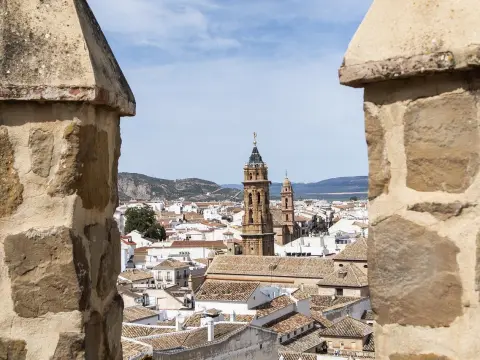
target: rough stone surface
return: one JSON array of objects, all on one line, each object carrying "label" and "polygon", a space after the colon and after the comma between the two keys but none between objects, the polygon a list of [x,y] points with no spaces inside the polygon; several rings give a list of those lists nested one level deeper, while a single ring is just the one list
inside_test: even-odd
[{"label": "rough stone surface", "polygon": [[119,120],[115,130],[116,131],[115,138],[115,142],[114,157],[111,172],[111,181],[112,179],[111,188],[111,200],[115,206],[115,208],[119,206],[118,185],[118,164],[121,153],[121,143],[120,122]]},{"label": "rough stone surface", "polygon": [[408,210],[419,212],[427,212],[431,214],[440,220],[444,221],[454,217],[458,216],[462,213],[463,209],[473,206],[472,204],[465,204],[460,202],[446,203],[436,203],[426,202],[424,203],[418,203],[408,207]]},{"label": "rough stone surface", "polygon": [[408,106],[404,118],[404,134],[407,163],[407,186],[415,190],[424,192],[443,191],[453,193],[459,193],[465,191],[471,184],[478,170],[479,145],[476,101],[474,96],[467,92],[451,94],[443,94],[439,96],[426,99],[419,99]]},{"label": "rough stone surface", "polygon": [[0,360],[25,360],[27,353],[26,342],[23,340],[15,340],[3,338],[0,338]]},{"label": "rough stone surface", "polygon": [[[94,16],[85,0],[54,1],[19,0],[0,1],[0,13],[3,14],[0,30],[0,100],[22,100],[79,101],[105,105],[118,110],[121,115],[135,115],[135,100],[130,88]],[[13,13],[16,16],[6,16]]]},{"label": "rough stone surface", "polygon": [[476,257],[475,276],[475,290],[478,292],[480,292],[480,233],[478,233],[476,239]]},{"label": "rough stone surface", "polygon": [[120,272],[120,251],[119,244],[120,235],[115,221],[107,220],[105,225],[96,224],[85,227],[84,233],[89,241],[89,245],[91,257],[90,263],[91,269],[92,286],[96,289],[97,293],[100,298],[105,299],[112,291],[116,289],[116,283],[118,275]]},{"label": "rough stone surface", "polygon": [[49,360],[85,360],[85,343],[84,339],[85,335],[80,333],[61,333],[53,357]]},{"label": "rough stone surface", "polygon": [[80,126],[73,122],[66,127],[64,137],[67,143],[66,150],[62,153],[59,168],[55,176],[54,182],[49,189],[50,196],[60,196],[71,195],[76,192],[81,197],[84,208],[103,210],[108,204],[110,200],[111,191],[109,183],[110,170],[108,137],[105,131],[97,130],[96,126],[90,125]]},{"label": "rough stone surface", "polygon": [[456,257],[459,251],[456,245],[450,240],[398,216],[394,215],[372,226],[369,235],[368,257],[369,261],[369,279],[372,307],[377,315],[377,321],[380,325],[393,324],[438,327],[449,326],[458,316],[462,315],[462,287]]},{"label": "rough stone surface", "polygon": [[372,104],[366,103],[364,107],[365,113],[365,127],[366,139],[368,147],[369,165],[369,199],[371,200],[384,193],[388,193],[388,189],[390,178],[390,164],[387,158],[385,143],[385,134],[379,118],[376,114],[376,107]]},{"label": "rough stone surface", "polygon": [[427,354],[394,354],[390,355],[389,359],[392,360],[451,360],[450,358],[445,356],[433,354],[434,353],[431,353]]},{"label": "rough stone surface", "polygon": [[31,129],[29,139],[29,145],[31,153],[31,161],[32,171],[36,174],[43,177],[48,177],[50,171],[54,141],[54,137],[52,133],[41,129]]},{"label": "rough stone surface", "polygon": [[85,306],[82,302],[88,289],[88,264],[77,255],[78,251],[77,247],[81,245],[81,239],[73,236],[67,228],[62,227],[43,233],[39,233],[32,230],[25,233],[7,236],[4,243],[5,255],[5,262],[8,268],[12,286],[12,296],[15,311],[22,317],[37,317],[50,312],[56,313],[76,310]]},{"label": "rough stone surface", "polygon": [[6,127],[0,126],[0,205],[0,218],[10,215],[15,212],[18,207],[23,201],[23,186],[20,182],[18,175],[14,167],[14,153],[12,145],[9,139],[8,132]]},{"label": "rough stone surface", "polygon": [[121,360],[122,358],[122,353],[121,344],[116,340],[121,337],[123,316],[123,312],[124,304],[122,298],[118,293],[114,298],[106,312],[104,316],[104,337],[106,340],[106,349],[109,356],[108,359]]}]

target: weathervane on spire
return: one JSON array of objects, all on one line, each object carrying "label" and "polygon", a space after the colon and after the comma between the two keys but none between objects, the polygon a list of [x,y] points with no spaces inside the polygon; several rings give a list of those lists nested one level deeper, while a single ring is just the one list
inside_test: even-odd
[{"label": "weathervane on spire", "polygon": [[253,143],[255,147],[257,144],[257,133],[255,132],[253,134],[254,138],[254,142]]}]

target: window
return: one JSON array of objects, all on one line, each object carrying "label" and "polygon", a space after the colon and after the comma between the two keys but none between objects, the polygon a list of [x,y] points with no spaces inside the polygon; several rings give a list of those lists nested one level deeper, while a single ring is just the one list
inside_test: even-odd
[{"label": "window", "polygon": [[184,273],[184,277],[187,277],[187,271],[185,268]]},{"label": "window", "polygon": [[287,334],[287,339],[291,338],[290,337],[290,334]]},{"label": "window", "polygon": [[356,348],[356,342],[352,342],[351,345],[351,350],[355,350]]},{"label": "window", "polygon": [[184,281],[184,287],[187,287],[187,281]]},{"label": "window", "polygon": [[249,206],[251,206],[253,202],[253,198],[251,193],[249,193],[248,207]]},{"label": "window", "polygon": [[285,207],[288,207],[288,198],[286,198],[285,201]]},{"label": "window", "polygon": [[343,288],[336,288],[335,291],[336,291],[336,295],[339,296],[343,296]]},{"label": "window", "polygon": [[368,268],[368,265],[365,265],[362,267],[367,268]]},{"label": "window", "polygon": [[253,224],[253,210],[250,209],[249,212],[249,223],[252,224]]},{"label": "window", "polygon": [[289,221],[289,217],[287,213],[286,216],[286,221]]},{"label": "window", "polygon": [[252,180],[252,174],[250,172],[249,176],[249,180]]},{"label": "window", "polygon": [[329,349],[333,348],[333,342],[332,341],[328,341],[328,348],[331,348]]},{"label": "window", "polygon": [[260,344],[259,347],[261,350],[263,346],[263,344]]},{"label": "window", "polygon": [[294,335],[297,335],[297,330],[295,330],[294,333]]},{"label": "window", "polygon": [[257,204],[260,205],[261,203],[261,197],[259,191],[257,194]]},{"label": "window", "polygon": [[344,265],[343,264],[339,264],[339,267],[343,267]]}]

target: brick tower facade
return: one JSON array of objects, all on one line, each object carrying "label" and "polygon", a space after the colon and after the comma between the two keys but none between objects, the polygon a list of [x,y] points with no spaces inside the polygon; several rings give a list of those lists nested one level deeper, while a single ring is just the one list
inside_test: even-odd
[{"label": "brick tower facade", "polygon": [[282,245],[289,243],[299,237],[300,233],[298,225],[295,223],[294,204],[294,194],[292,185],[290,180],[286,176],[282,185],[281,194],[282,224],[283,222],[282,233]]},{"label": "brick tower facade", "polygon": [[245,213],[243,217],[242,224],[243,254],[247,255],[274,256],[274,236],[272,216],[270,212],[269,201],[269,188],[271,183],[268,179],[268,167],[263,161],[256,145],[256,134],[255,134],[254,146],[249,161],[244,168],[244,205]]}]

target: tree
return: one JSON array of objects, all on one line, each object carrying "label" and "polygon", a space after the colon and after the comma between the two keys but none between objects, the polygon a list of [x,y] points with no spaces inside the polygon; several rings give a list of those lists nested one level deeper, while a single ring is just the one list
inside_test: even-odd
[{"label": "tree", "polygon": [[358,201],[358,197],[356,196],[352,196],[351,198],[350,196],[350,201]]},{"label": "tree", "polygon": [[149,206],[145,205],[142,207],[132,207],[127,209],[125,213],[126,220],[125,227],[125,232],[128,233],[134,230],[136,230],[146,237],[156,240],[166,240],[166,233],[164,227],[157,223],[156,218],[155,211]]}]

